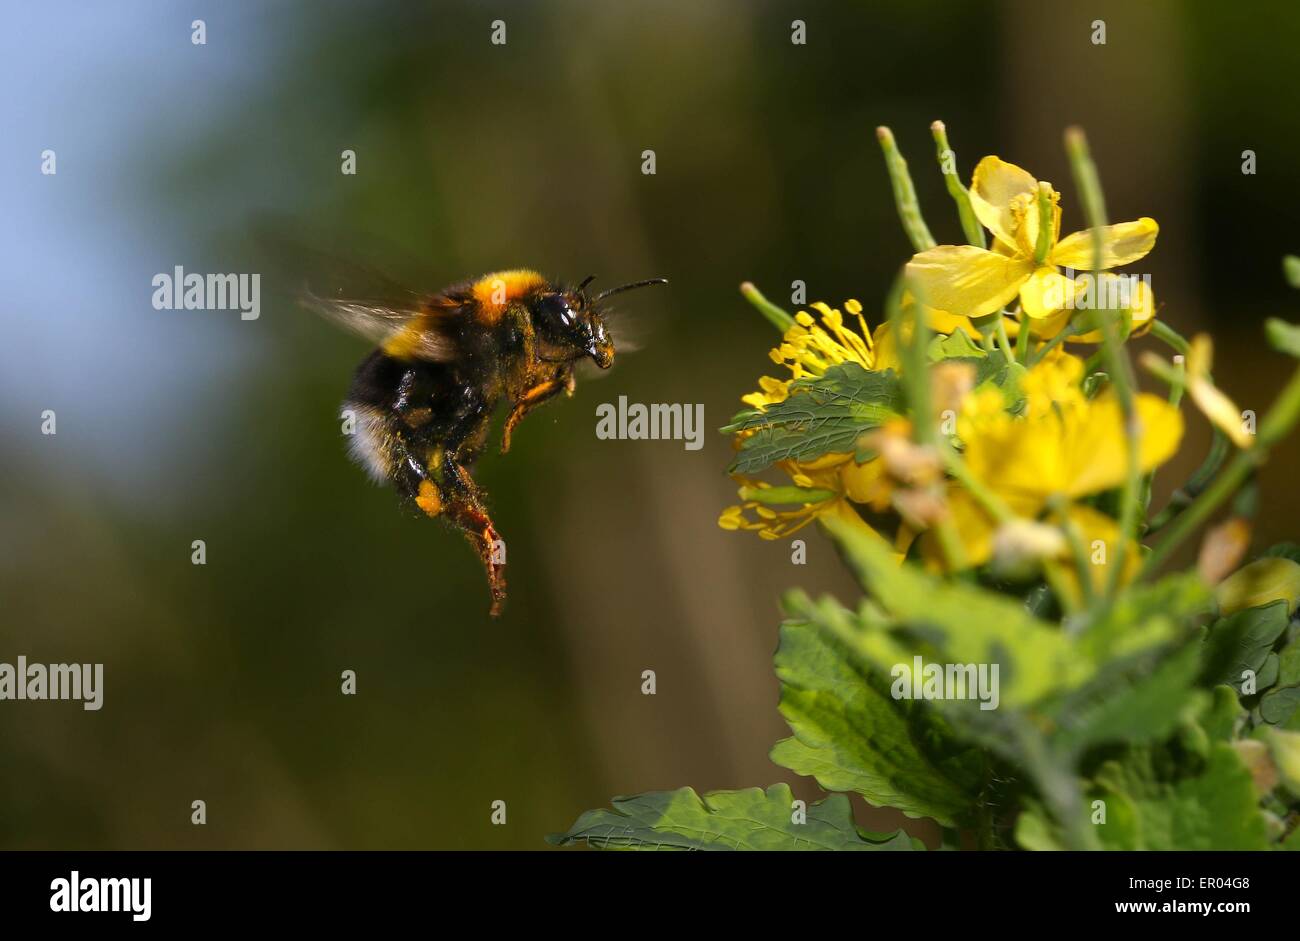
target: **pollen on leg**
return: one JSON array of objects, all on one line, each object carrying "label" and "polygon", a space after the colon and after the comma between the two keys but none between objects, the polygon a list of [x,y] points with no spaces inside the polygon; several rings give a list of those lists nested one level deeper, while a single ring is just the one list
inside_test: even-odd
[{"label": "pollen on leg", "polygon": [[431,481],[422,480],[419,485],[418,494],[415,501],[422,511],[430,517],[438,516],[442,510],[442,502],[436,486]]}]

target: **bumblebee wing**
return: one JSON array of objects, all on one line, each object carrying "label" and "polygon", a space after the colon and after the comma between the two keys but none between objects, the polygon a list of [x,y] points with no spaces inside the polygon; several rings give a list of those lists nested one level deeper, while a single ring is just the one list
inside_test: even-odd
[{"label": "bumblebee wing", "polygon": [[449,320],[440,313],[440,296],[414,290],[376,270],[338,254],[310,248],[285,233],[289,226],[275,218],[259,220],[254,229],[255,239],[270,264],[278,287],[301,306],[379,346],[399,345],[404,357],[444,362],[456,356],[455,345],[446,329]]},{"label": "bumblebee wing", "polygon": [[378,346],[401,353],[403,357],[439,362],[448,361],[456,357],[457,346],[445,328],[446,318],[436,315],[428,302],[416,299],[408,303],[386,301],[370,298],[322,297],[306,287],[299,296],[299,304]]}]

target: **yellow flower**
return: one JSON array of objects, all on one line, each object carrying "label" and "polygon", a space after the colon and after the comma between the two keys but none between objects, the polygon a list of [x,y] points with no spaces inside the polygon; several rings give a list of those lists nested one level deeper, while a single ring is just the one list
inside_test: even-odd
[{"label": "yellow flower", "polygon": [[[972,474],[1001,495],[1026,498],[1040,505],[1055,497],[1076,499],[1119,486],[1126,477],[1126,446],[1122,408],[1116,396],[1109,391],[1090,401],[1076,390],[1052,402],[1043,392],[1030,392],[1023,419],[1003,412],[974,419],[964,412],[958,419],[957,432],[965,447],[965,463]],[[1163,398],[1141,393],[1135,400],[1136,417],[1142,429],[1138,437],[1138,464],[1144,474],[1170,458],[1175,452],[1182,433],[1181,413]]]},{"label": "yellow flower", "polygon": [[848,454],[830,454],[809,462],[781,461],[776,466],[787,473],[794,486],[775,486],[763,481],[741,475],[732,475],[740,485],[738,493],[743,503],[725,508],[717,522],[722,529],[754,531],[767,540],[779,539],[790,535],[821,517],[832,516],[867,530],[871,529],[855,510],[849,498],[851,489],[857,502],[875,502],[870,472],[863,472],[853,456]]},{"label": "yellow flower", "polygon": [[[1091,231],[1079,231],[1059,240],[1060,211],[1059,194],[1047,183],[1041,183],[1021,168],[990,155],[982,160],[974,172],[970,193],[971,206],[979,220],[995,236],[991,251],[973,246],[939,246],[916,254],[907,266],[907,273],[925,304],[958,316],[979,317],[997,312],[1019,297],[1024,314],[1036,320],[1058,314],[1061,305],[1051,303],[1056,298],[1065,298],[1073,286],[1057,269],[1063,267],[1084,271],[1107,270],[1144,258],[1154,244],[1159,228],[1154,220],[1144,217],[1137,221],[1107,226],[1101,230],[1102,258],[1097,266]],[[1043,207],[1047,215],[1047,231],[1043,231]]]},{"label": "yellow flower", "polygon": [[[1122,485],[1127,475],[1127,448],[1123,412],[1117,397],[1110,390],[1091,400],[1084,395],[1079,382],[1083,374],[1082,360],[1060,352],[1035,365],[1020,383],[1026,400],[1019,416],[1008,413],[1002,391],[986,387],[966,399],[956,427],[967,472],[1014,514],[1034,521],[1050,508],[1068,507],[1064,519],[1055,508],[1058,525],[1068,518],[1098,539],[1110,538],[1099,513],[1072,505],[1072,501]],[[1174,456],[1184,427],[1179,410],[1159,396],[1140,394],[1134,399],[1138,425],[1138,469],[1145,474]],[[992,557],[998,522],[972,494],[953,481],[948,492],[948,514],[961,540],[968,565],[979,566]],[[940,557],[933,538],[927,537],[922,549],[933,566]]]},{"label": "yellow flower", "polygon": [[[856,321],[857,330],[847,324],[841,311],[821,302],[810,305],[820,316],[820,322],[807,312],[801,311],[795,315],[795,323],[786,332],[780,345],[770,351],[769,355],[773,362],[786,367],[792,373],[788,380],[764,376],[759,379],[760,390],[741,397],[743,402],[760,409],[785,400],[788,396],[790,382],[803,378],[819,376],[832,366],[847,362],[854,362],[866,369],[898,368],[897,357],[892,350],[883,358],[862,314],[862,304],[850,298],[843,306]],[[877,328],[877,337],[881,336],[887,324]]]},{"label": "yellow flower", "polygon": [[[1104,272],[1096,274],[1095,286],[1087,281],[1095,275],[1087,274],[1074,278],[1074,293],[1061,298],[1047,296],[1042,299],[1048,308],[1054,303],[1061,307],[1053,313],[1039,319],[1029,321],[1033,334],[1041,339],[1050,339],[1064,329],[1079,309],[1127,310],[1131,335],[1141,335],[1149,329],[1155,317],[1156,305],[1153,292],[1145,280]],[[1070,342],[1100,343],[1104,337],[1099,329],[1069,337]]]},{"label": "yellow flower", "polygon": [[1219,428],[1240,449],[1249,449],[1254,442],[1253,435],[1246,429],[1241,410],[1233,401],[1215,385],[1210,377],[1213,353],[1212,342],[1207,334],[1199,334],[1190,341],[1190,348],[1186,358],[1186,389],[1197,406],[1215,426]]}]

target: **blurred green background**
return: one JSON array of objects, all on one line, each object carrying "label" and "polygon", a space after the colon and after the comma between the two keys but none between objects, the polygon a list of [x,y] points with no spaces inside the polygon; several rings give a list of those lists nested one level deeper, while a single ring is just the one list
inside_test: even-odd
[{"label": "blurred green background", "polygon": [[[613,794],[690,785],[702,790],[792,780],[765,756],[784,733],[771,666],[781,590],[794,585],[854,596],[827,543],[809,531],[809,565],[792,567],[788,545],[718,530],[715,517],[733,498],[726,439],[711,432],[699,452],[669,441],[597,441],[594,414],[600,402],[704,402],[708,428],[722,426],[769,364],[772,331],[735,292],[749,278],[782,302],[795,278],[832,304],[857,296],[874,312],[907,251],[872,130],[889,123],[910,160],[927,217],[940,242],[962,240],[933,158],[929,121],[944,118],[964,177],[982,154],[996,153],[1062,188],[1068,231],[1082,225],[1059,140],[1068,123],[1088,128],[1114,220],[1155,216],[1162,233],[1148,264],[1162,316],[1185,334],[1211,328],[1219,342],[1216,375],[1244,407],[1265,410],[1286,364],[1260,341],[1265,316],[1300,317],[1280,274],[1280,255],[1300,250],[1300,136],[1295,123],[1300,7],[1261,2],[869,2],[555,2],[549,3],[24,5],[5,11],[0,76],[6,89],[0,357],[0,660],[104,662],[104,709],[86,713],[73,703],[0,702],[0,847],[531,848]],[[365,345],[263,292],[263,315],[152,310],[150,278],[179,264],[192,271],[271,270],[246,238],[249,220],[269,210],[293,219],[304,242],[396,246],[389,269],[420,288],[521,264],[570,280],[595,271],[603,284],[664,275],[672,287],[626,298],[645,348],[521,425],[508,459],[489,452],[477,469],[509,547],[510,602],[503,618],[489,620],[484,576],[465,542],[438,526],[405,516],[346,459],[336,411]],[[1256,548],[1296,535],[1295,442],[1265,468]],[[1198,463],[1209,434],[1192,415],[1183,463],[1161,477],[1166,488]],[[861,822],[882,828],[900,821],[859,805]],[[41,410],[57,411],[58,435],[39,434]],[[39,174],[43,149],[57,151],[58,175]],[[190,564],[191,540],[207,541],[207,566]],[[208,825],[190,825],[192,800],[207,801]],[[339,694],[344,669],[357,671],[358,695]],[[490,825],[490,804],[506,800],[508,825]],[[207,45],[190,44],[192,19],[206,20]],[[357,152],[357,175],[339,173],[342,150]],[[807,22],[807,45],[790,44],[794,18]],[[657,671],[657,696],[640,694],[645,669]],[[489,43],[496,18],[507,21],[507,45]],[[1258,174],[1242,175],[1242,150],[1256,151]],[[656,151],[657,174],[640,173],[644,149]],[[1106,21],[1106,45],[1091,43],[1097,19]]]}]

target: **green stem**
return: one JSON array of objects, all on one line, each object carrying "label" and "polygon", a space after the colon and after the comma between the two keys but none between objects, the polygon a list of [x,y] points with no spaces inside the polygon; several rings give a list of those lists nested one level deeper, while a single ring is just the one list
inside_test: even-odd
[{"label": "green stem", "polygon": [[1069,324],[1059,332],[1036,351],[1032,357],[1033,363],[1039,362],[1052,350],[1069,338],[1077,333],[1077,331],[1073,324]]},{"label": "green stem", "polygon": [[979,248],[986,248],[984,230],[972,208],[969,193],[958,179],[956,168],[956,157],[949,144],[944,123],[936,119],[931,126],[932,134],[936,144],[937,156],[947,189],[956,204],[963,231],[968,243]]},{"label": "green stem", "polygon": [[1270,448],[1288,434],[1300,418],[1300,368],[1298,368],[1261,422],[1254,442],[1249,450],[1239,452],[1213,482],[1172,523],[1145,561],[1139,577],[1145,577],[1155,572],[1193,531],[1213,514],[1254,472],[1265,459]]},{"label": "green stem", "polygon": [[740,285],[741,295],[784,335],[795,323],[794,318],[789,314],[766,299],[753,283],[746,281]]},{"label": "green stem", "polygon": [[1031,351],[1031,341],[1029,319],[1026,315],[1022,314],[1020,318],[1020,329],[1017,337],[1016,352],[1016,360],[1021,363],[1025,363],[1028,359]]},{"label": "green stem", "polygon": [[922,216],[915,190],[907,168],[907,163],[898,149],[892,133],[888,127],[881,126],[876,130],[891,181],[896,205],[904,229],[917,253],[932,248],[937,245]]},{"label": "green stem", "polygon": [[1068,515],[1068,500],[1052,500],[1053,509],[1060,515],[1060,527],[1066,539],[1075,563],[1076,574],[1080,582],[1080,595],[1086,607],[1090,607],[1095,599],[1087,551],[1077,527],[1073,524]]},{"label": "green stem", "polygon": [[1184,337],[1171,327],[1159,320],[1153,320],[1150,331],[1152,335],[1160,340],[1180,354],[1186,356],[1190,350],[1190,344]]},{"label": "green stem", "polygon": [[754,487],[746,486],[739,489],[739,495],[742,500],[769,505],[803,505],[823,502],[837,496],[836,491],[831,490],[790,486]]},{"label": "green stem", "polygon": [[998,317],[996,335],[999,346],[1007,360],[1008,364],[1016,360],[1016,356],[1013,350],[1006,330],[1004,313],[999,312]]},{"label": "green stem", "polygon": [[1097,839],[1084,814],[1083,796],[1077,778],[1072,771],[1074,762],[1049,748],[1044,736],[1026,720],[1019,720],[1012,731],[1018,741],[1026,770],[1036,785],[1040,795],[1060,827],[1068,850],[1090,850],[1099,848]]},{"label": "green stem", "polygon": [[[1139,458],[1139,441],[1140,429],[1136,414],[1133,376],[1131,362],[1116,333],[1114,317],[1100,316],[1103,342],[1102,350],[1123,415],[1126,450],[1126,474],[1121,493],[1121,507],[1119,525],[1119,542],[1107,573],[1105,597],[1108,604],[1117,587],[1124,565],[1129,543],[1135,537],[1140,500],[1141,478]],[[1073,128],[1066,131],[1065,144],[1092,238],[1094,257],[1093,278],[1101,269],[1104,258],[1103,228],[1106,224],[1105,202],[1096,168],[1090,154],[1086,138],[1081,129]]]},{"label": "green stem", "polygon": [[[909,284],[904,275],[899,275],[887,301],[887,310],[903,364],[902,379],[913,427],[913,435],[919,444],[939,449],[939,435],[931,409],[930,386],[930,372],[927,365],[927,353],[930,336],[928,323],[922,313],[923,300]],[[935,524],[934,530],[949,570],[955,572],[966,568],[965,552],[951,520],[945,519]],[[911,316],[904,312],[902,298],[906,292],[912,295]]]}]

